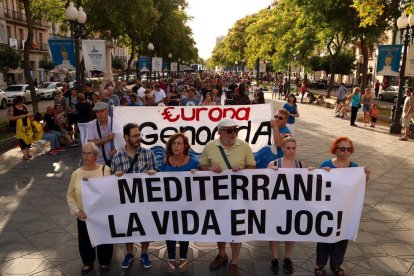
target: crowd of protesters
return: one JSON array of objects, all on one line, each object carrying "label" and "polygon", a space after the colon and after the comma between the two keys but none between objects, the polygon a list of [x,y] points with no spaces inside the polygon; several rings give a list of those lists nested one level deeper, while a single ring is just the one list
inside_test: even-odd
[{"label": "crowd of protesters", "polygon": [[[219,173],[226,169],[236,171],[256,168],[256,164],[249,144],[237,138],[238,127],[237,122],[227,118],[222,119],[217,125],[219,138],[209,142],[205,147],[198,161],[189,156],[190,145],[185,133],[178,133],[170,137],[166,145],[166,154],[161,164],[157,164],[153,151],[141,147],[141,134],[139,124],[127,123],[123,128],[123,137],[126,143],[125,149],[115,150],[114,145],[114,134],[111,127],[112,123],[110,114],[112,106],[132,106],[136,107],[161,105],[174,106],[184,106],[238,104],[242,105],[265,103],[262,89],[250,93],[251,84],[249,79],[240,79],[233,76],[222,76],[190,74],[180,79],[161,80],[145,88],[139,80],[130,91],[122,82],[114,86],[110,80],[102,91],[89,92],[89,97],[81,94],[77,95],[75,106],[78,116],[75,120],[78,126],[79,132],[86,131],[86,135],[82,136],[84,166],[73,173],[67,196],[69,207],[78,220],[79,248],[83,264],[81,274],[87,274],[92,270],[95,254],[88,238],[85,222],[88,215],[84,213],[80,194],[80,179],[108,174],[109,168],[112,174],[120,177],[126,173],[146,173],[153,175],[160,171],[168,172],[181,171],[190,171],[195,174],[199,169]],[[295,95],[286,95],[287,102],[283,109],[278,110],[272,118],[265,118],[271,121],[273,143],[277,149],[277,159],[269,163],[268,167],[277,173],[277,168],[302,168],[304,163],[296,159],[297,142],[293,137],[292,126],[299,115]],[[330,257],[330,264],[335,275],[345,275],[341,267],[346,250],[347,240],[331,244],[318,243],[315,275],[325,275],[324,267]],[[349,161],[355,150],[351,140],[345,136],[334,140],[330,150],[333,158],[323,162],[319,167],[328,171],[335,168],[356,167],[356,163]],[[168,259],[167,272],[186,272],[188,268],[187,251],[189,243],[180,241],[179,262],[177,263],[175,253],[176,241],[167,241]],[[102,271],[108,270],[113,250],[110,244],[98,247],[98,260]],[[285,253],[282,259],[283,269],[286,273],[294,273],[293,254],[293,242],[285,241]],[[218,254],[210,265],[210,270],[217,270],[229,261],[225,249],[225,243],[218,243]],[[232,258],[228,271],[230,275],[239,275],[238,266],[241,243],[231,243]],[[274,273],[279,273],[279,241],[270,241],[272,256],[269,269]],[[150,242],[143,242],[141,246],[140,261],[145,268],[150,268],[152,264],[148,250]],[[126,255],[120,267],[127,269],[132,263],[135,257],[133,244],[129,243],[126,246]],[[76,96],[73,90],[69,95]],[[370,174],[366,168],[367,179]],[[74,96],[70,103],[75,102]],[[88,127],[82,127],[86,122]]]}]

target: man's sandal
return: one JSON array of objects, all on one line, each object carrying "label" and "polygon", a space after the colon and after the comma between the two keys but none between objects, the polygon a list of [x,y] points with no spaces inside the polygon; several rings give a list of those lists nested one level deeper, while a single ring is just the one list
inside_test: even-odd
[{"label": "man's sandal", "polygon": [[345,274],[343,269],[341,268],[332,268],[332,269],[336,276],[344,276]]},{"label": "man's sandal", "polygon": [[174,273],[176,270],[176,262],[174,261],[168,261],[167,264],[167,272],[170,273]]},{"label": "man's sandal", "polygon": [[178,268],[179,272],[184,273],[182,272],[187,272],[188,270],[188,261],[186,260],[180,260],[180,264]]},{"label": "man's sandal", "polygon": [[323,276],[325,275],[325,271],[324,267],[316,267],[314,271],[315,276]]}]

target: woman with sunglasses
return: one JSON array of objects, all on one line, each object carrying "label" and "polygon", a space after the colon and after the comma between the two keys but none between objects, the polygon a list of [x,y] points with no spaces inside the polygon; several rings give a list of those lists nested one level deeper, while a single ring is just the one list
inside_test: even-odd
[{"label": "woman with sunglasses", "polygon": [[[332,270],[337,276],[341,276],[345,275],[344,270],[341,268],[348,244],[348,240],[343,240],[333,243],[326,243],[318,242],[317,244],[316,261],[315,276],[324,276],[326,272],[324,268],[330,258],[330,265]],[[354,153],[354,147],[352,141],[347,137],[339,137],[334,140],[329,151],[335,156],[331,159],[326,160],[321,163],[320,168],[329,172],[332,169],[341,168],[358,167],[358,164],[350,160],[351,155]],[[365,168],[366,180],[368,181],[370,172],[366,166]]]},{"label": "woman with sunglasses", "polygon": [[[161,164],[159,169],[164,172],[187,171],[194,173],[198,170],[198,161],[189,155],[190,145],[187,137],[182,133],[176,133],[170,137],[166,145],[166,156]],[[174,273],[176,269],[176,241],[170,240],[166,240],[167,248],[168,258],[167,273]],[[188,264],[187,257],[189,242],[187,241],[179,241],[180,262],[178,266],[179,273],[188,271]]]},{"label": "woman with sunglasses", "polygon": [[[268,168],[275,170],[277,170],[280,168],[303,168],[303,162],[296,159],[296,140],[292,137],[287,137],[283,139],[281,149],[283,152],[284,156],[273,161],[268,164]],[[285,241],[285,252],[283,262],[283,268],[285,272],[290,274],[294,271],[293,264],[291,258],[293,252],[294,242],[292,241]],[[271,271],[275,274],[279,271],[279,265],[278,261],[279,257],[279,241],[268,241],[271,249],[272,258],[270,267]]]},{"label": "woman with sunglasses", "polygon": [[67,103],[66,99],[63,95],[62,89],[60,88],[58,88],[55,93],[54,102],[54,106],[59,105],[61,105],[64,110],[66,110]]}]

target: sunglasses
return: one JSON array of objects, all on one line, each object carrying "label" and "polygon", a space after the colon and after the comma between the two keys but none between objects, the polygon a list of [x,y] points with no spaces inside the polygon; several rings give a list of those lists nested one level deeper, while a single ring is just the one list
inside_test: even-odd
[{"label": "sunglasses", "polygon": [[275,115],[274,117],[275,119],[284,120],[285,118],[281,116],[277,116]]},{"label": "sunglasses", "polygon": [[337,149],[338,149],[342,152],[349,151],[347,152],[351,152],[352,151],[352,147],[337,147]]},{"label": "sunglasses", "polygon": [[228,134],[237,133],[238,131],[238,129],[236,128],[227,128],[225,129],[221,129],[224,131],[228,133]]}]

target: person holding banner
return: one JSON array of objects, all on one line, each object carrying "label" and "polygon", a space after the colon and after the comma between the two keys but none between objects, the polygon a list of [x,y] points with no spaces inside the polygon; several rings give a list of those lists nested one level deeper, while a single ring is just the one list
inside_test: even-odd
[{"label": "person holding banner", "polygon": [[[341,276],[345,275],[344,270],[341,268],[348,244],[348,240],[342,240],[334,243],[326,243],[318,242],[316,252],[316,267],[314,272],[316,276],[324,276],[326,272],[324,268],[330,258],[330,265],[332,270],[337,276]],[[358,167],[357,163],[350,161],[350,157],[354,152],[353,142],[347,137],[338,137],[333,142],[330,148],[330,153],[336,157],[326,160],[321,163],[320,168],[329,172],[332,169],[341,168]],[[365,166],[366,181],[368,181],[370,173],[369,169]]]},{"label": "person holding banner", "polygon": [[[72,174],[67,193],[67,201],[71,214],[77,217],[78,240],[79,252],[84,266],[81,270],[81,274],[84,275],[90,272],[93,268],[96,257],[95,248],[92,247],[89,237],[86,222],[87,216],[84,212],[82,200],[81,184],[82,180],[86,181],[90,178],[106,176],[110,176],[110,168],[107,166],[98,164],[97,161],[99,150],[97,146],[92,142],[88,142],[83,147],[82,157],[83,161],[83,166],[74,171]],[[110,244],[97,245],[98,262],[99,261],[101,270],[105,271],[108,270],[112,257],[113,251],[113,245]]]},{"label": "person holding banner", "polygon": [[277,157],[281,159],[284,155],[282,148],[283,141],[285,137],[291,136],[291,133],[289,129],[286,125],[288,121],[288,119],[290,115],[288,111],[284,109],[279,109],[274,116],[274,120],[271,120],[271,125],[273,134],[273,138],[274,144],[277,149]]},{"label": "person holding banner", "polygon": [[[283,139],[281,148],[284,154],[283,157],[270,162],[267,167],[274,170],[278,170],[278,168],[303,168],[304,166],[302,161],[296,160],[296,140],[292,137],[287,137]],[[285,253],[283,261],[283,268],[286,273],[293,273],[294,270],[291,258],[293,252],[294,242],[290,241],[285,241]],[[279,270],[279,265],[278,261],[279,257],[279,241],[270,241],[269,243],[271,250],[272,257],[270,269],[275,275]]]},{"label": "person holding banner", "polygon": [[[111,166],[111,173],[119,177],[127,173],[147,173],[151,175],[155,174],[156,166],[155,156],[151,150],[140,147],[141,137],[141,133],[138,125],[134,123],[128,123],[123,128],[123,133],[126,144],[125,149],[122,149],[113,156]],[[145,269],[146,268],[151,268],[152,263],[147,252],[150,242],[141,242],[141,261]],[[133,243],[127,243],[126,245],[127,253],[121,265],[121,268],[126,269],[130,266],[134,258],[133,251]]]},{"label": "person holding banner", "polygon": [[[158,169],[163,172],[190,171],[194,173],[198,170],[198,161],[189,155],[190,148],[190,144],[187,137],[182,133],[176,133],[170,137],[166,145],[166,156]],[[175,272],[176,268],[176,241],[167,240],[168,261],[167,272],[171,273]],[[189,243],[188,241],[179,241],[180,251],[180,263],[178,267],[179,272],[184,272],[188,271],[188,266],[187,255],[188,251]]]},{"label": "person holding banner", "polygon": [[[251,149],[248,143],[238,138],[237,137],[237,123],[233,120],[228,118],[224,118],[217,124],[219,138],[208,142],[202,152],[199,160],[200,164],[200,170],[206,171],[208,170],[216,173],[220,173],[226,169],[237,171],[244,169],[252,169],[256,168],[256,163]],[[219,253],[210,265],[210,270],[216,270],[228,262],[228,258],[225,252],[226,242],[217,242]],[[231,243],[232,259],[229,271],[229,275],[234,276],[238,275],[238,263],[242,244],[240,243]]]}]

